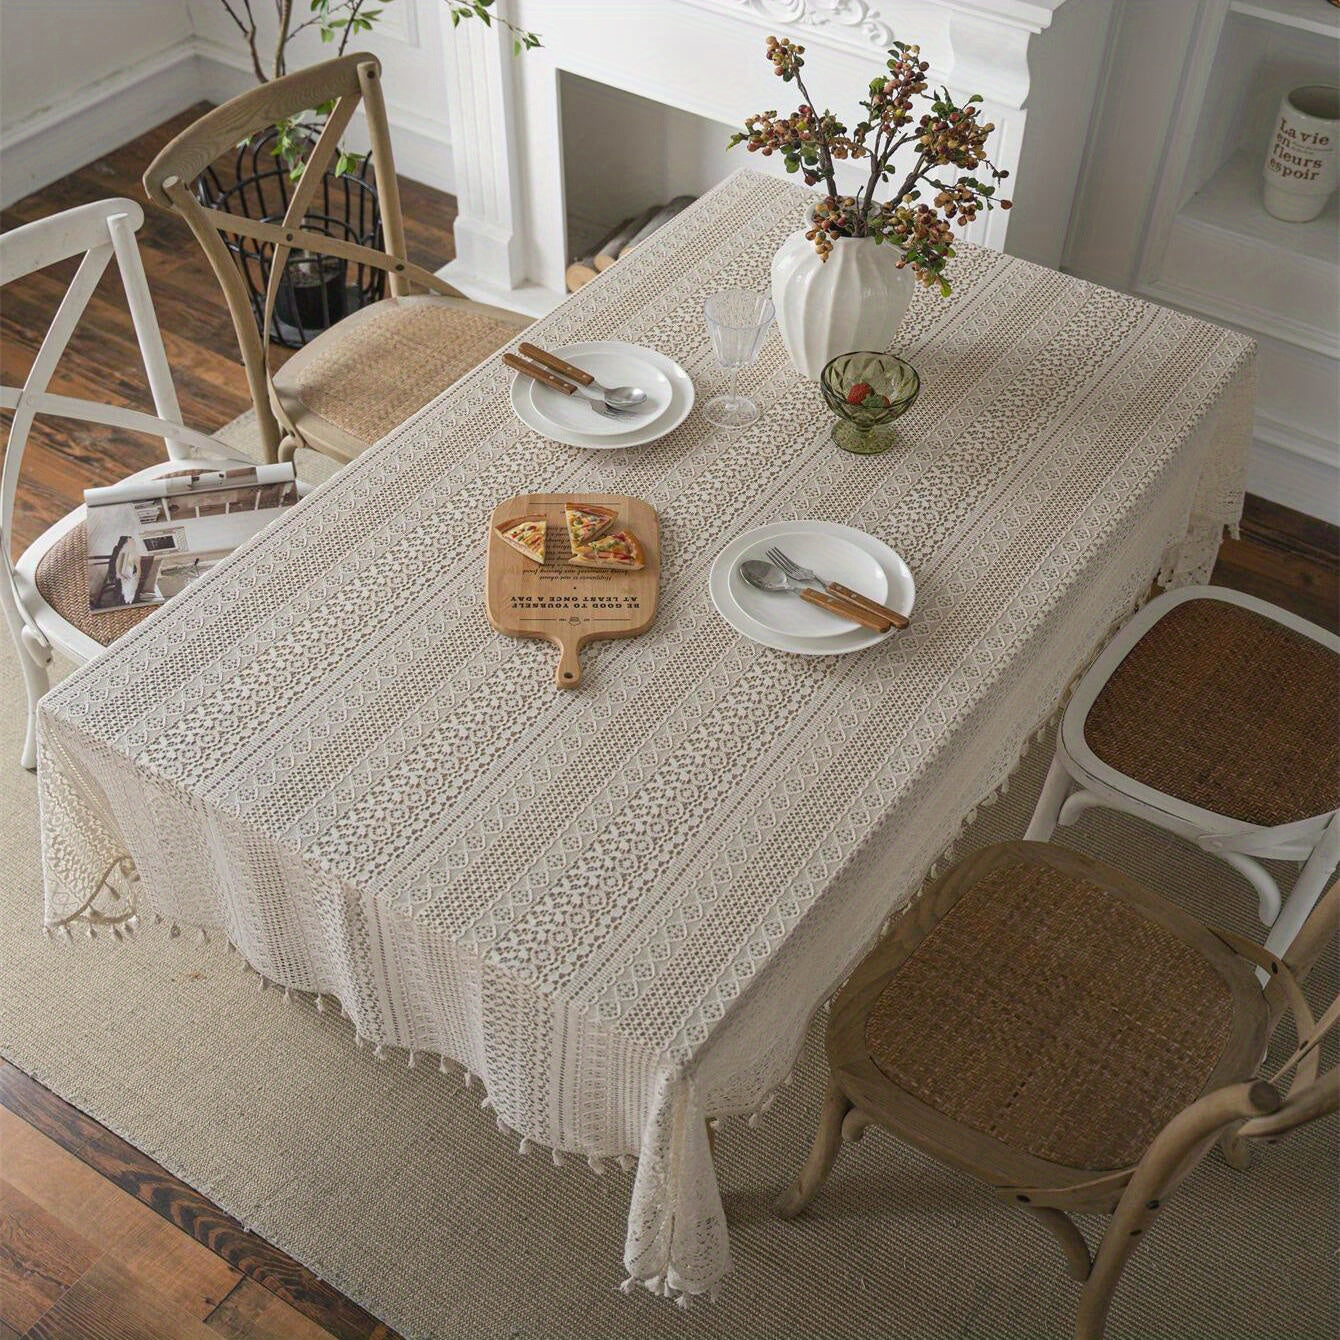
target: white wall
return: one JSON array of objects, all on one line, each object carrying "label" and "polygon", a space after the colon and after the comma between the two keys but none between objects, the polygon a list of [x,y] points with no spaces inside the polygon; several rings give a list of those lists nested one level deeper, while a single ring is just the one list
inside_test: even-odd
[{"label": "white wall", "polygon": [[[219,0],[1,0],[0,5],[0,204],[5,205],[83,166],[199,101],[220,102],[255,84],[246,45]],[[406,176],[448,191],[454,185],[443,79],[442,42],[448,41],[443,0],[383,0],[380,23],[352,49],[371,49],[382,59],[386,72],[384,87],[399,170]],[[311,29],[302,35],[289,59],[292,69],[336,54]],[[272,39],[275,18],[269,0],[253,0],[267,39]],[[309,7],[300,0],[294,11],[305,18]]]},{"label": "white wall", "polygon": [[85,0],[84,4],[50,0],[4,0],[0,7],[0,202],[5,205],[123,143],[193,101],[193,29],[185,0]]}]

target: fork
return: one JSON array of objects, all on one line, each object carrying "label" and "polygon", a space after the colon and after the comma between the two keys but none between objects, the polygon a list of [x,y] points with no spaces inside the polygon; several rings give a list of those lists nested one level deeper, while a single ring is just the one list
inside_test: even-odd
[{"label": "fork", "polygon": [[839,583],[825,581],[813,571],[798,564],[784,553],[779,547],[774,546],[767,551],[767,558],[794,580],[815,585],[832,594],[841,597],[863,609],[886,618],[897,629],[901,630],[909,627],[909,620],[905,615],[879,603]]}]

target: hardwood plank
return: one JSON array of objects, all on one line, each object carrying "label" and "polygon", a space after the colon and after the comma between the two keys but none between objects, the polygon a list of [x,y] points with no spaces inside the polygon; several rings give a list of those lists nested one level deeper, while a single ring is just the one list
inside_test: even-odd
[{"label": "hardwood plank", "polygon": [[0,1062],[0,1105],[5,1108],[218,1257],[341,1340],[399,1340],[396,1333],[283,1252],[250,1233],[201,1194],[174,1177],[153,1160],[8,1063]]},{"label": "hardwood plank", "polygon": [[0,1180],[0,1315],[8,1325],[21,1332],[32,1326],[78,1279],[98,1259],[100,1249],[49,1214],[7,1181]]},{"label": "hardwood plank", "polygon": [[209,1329],[228,1340],[332,1340],[331,1333],[300,1313],[253,1281],[244,1278],[206,1320]]},{"label": "hardwood plank", "polygon": [[111,1257],[106,1255],[87,1271],[30,1329],[25,1340],[218,1340],[217,1335],[197,1319],[177,1309],[173,1303]]}]

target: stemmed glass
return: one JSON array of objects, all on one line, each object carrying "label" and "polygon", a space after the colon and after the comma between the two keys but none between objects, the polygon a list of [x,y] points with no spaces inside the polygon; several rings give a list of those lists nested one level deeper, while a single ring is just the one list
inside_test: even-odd
[{"label": "stemmed glass", "polygon": [[738,370],[757,361],[765,335],[774,317],[773,303],[766,297],[746,290],[732,289],[713,294],[705,302],[704,311],[711,341],[718,361],[731,372],[728,393],[710,399],[704,407],[705,416],[713,424],[724,427],[742,427],[754,423],[760,416],[759,407],[752,399],[737,392]]}]

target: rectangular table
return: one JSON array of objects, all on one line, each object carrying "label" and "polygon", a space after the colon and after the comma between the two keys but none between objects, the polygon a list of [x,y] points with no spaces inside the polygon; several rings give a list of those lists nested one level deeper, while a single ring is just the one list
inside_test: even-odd
[{"label": "rectangular table", "polygon": [[[454,1058],[482,1077],[501,1122],[529,1140],[594,1159],[638,1158],[625,1256],[629,1276],[663,1293],[710,1290],[730,1267],[727,1232],[703,1119],[757,1109],[787,1074],[814,1011],[1010,769],[1078,670],[1151,584],[1206,579],[1223,530],[1238,519],[1252,402],[1252,345],[1223,329],[970,245],[955,260],[951,300],[918,292],[897,341],[924,386],[892,453],[862,458],[835,450],[817,387],[793,373],[775,336],[742,382],[765,412],[750,430],[716,431],[696,412],[669,438],[639,451],[591,452],[550,443],[513,419],[500,360],[489,360],[43,700],[38,726],[48,926],[148,913],[226,933],[257,970],[285,987],[337,996],[363,1039]],[[580,690],[555,690],[550,646],[497,636],[483,616],[484,527],[495,503],[522,491],[633,493],[662,515],[661,613],[648,635],[589,646]],[[737,636],[711,608],[705,578],[723,543],[750,526],[789,517],[858,525],[902,552],[920,588],[912,628],[875,649],[845,658],[788,657]],[[799,222],[806,192],[744,170],[528,332],[542,346],[602,337],[642,341],[680,360],[704,390],[717,378],[702,318],[703,297],[726,286],[766,287],[771,254]]]}]

